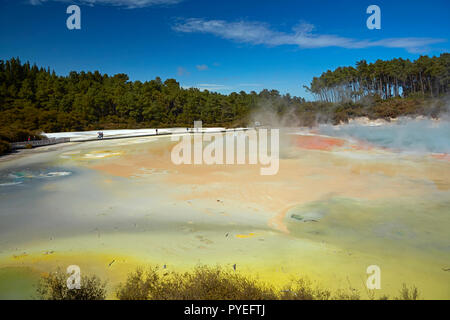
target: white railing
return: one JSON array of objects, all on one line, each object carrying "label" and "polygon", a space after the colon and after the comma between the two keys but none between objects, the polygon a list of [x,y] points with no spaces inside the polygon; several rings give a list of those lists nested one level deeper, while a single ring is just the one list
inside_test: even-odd
[{"label": "white railing", "polygon": [[49,145],[61,143],[70,142],[70,138],[52,138],[48,139],[38,140],[11,143],[12,150],[13,149],[27,148],[26,147],[27,145],[31,145],[33,147]]}]

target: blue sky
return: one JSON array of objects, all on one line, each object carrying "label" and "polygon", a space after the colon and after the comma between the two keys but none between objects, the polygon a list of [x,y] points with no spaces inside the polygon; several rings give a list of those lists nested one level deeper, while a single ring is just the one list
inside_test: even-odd
[{"label": "blue sky", "polygon": [[[192,86],[222,92],[259,90],[266,88],[309,98],[302,87],[326,70],[346,65],[353,65],[358,60],[365,59],[369,61],[399,57],[415,59],[422,54],[435,55],[449,51],[450,0],[369,1],[361,0],[320,1],[246,0],[85,0],[81,1],[59,0],[0,0],[0,60],[18,56],[21,60],[52,68],[59,74],[65,75],[73,70],[98,71],[109,74],[127,73],[131,80],[149,81],[159,75],[162,79],[175,78],[185,87]],[[81,9],[81,30],[68,30],[66,26],[66,7],[71,4],[78,4]],[[368,30],[366,8],[374,3],[381,8],[381,30]]]}]

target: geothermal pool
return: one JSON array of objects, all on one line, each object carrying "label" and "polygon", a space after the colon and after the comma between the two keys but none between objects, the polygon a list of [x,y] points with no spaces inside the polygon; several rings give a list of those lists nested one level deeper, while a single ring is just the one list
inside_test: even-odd
[{"label": "geothermal pool", "polygon": [[[280,158],[278,174],[271,176],[260,175],[260,165],[174,165],[171,160],[171,150],[176,143],[167,136],[73,143],[28,151],[0,161],[0,298],[31,298],[32,285],[40,274],[71,265],[79,265],[82,273],[94,273],[107,280],[111,289],[126,278],[126,274],[138,266],[153,264],[180,271],[199,264],[220,265],[248,273],[275,284],[284,283],[293,277],[306,276],[331,290],[355,288],[365,297],[366,267],[377,264],[381,269],[381,289],[376,294],[396,295],[403,283],[417,286],[424,298],[450,299],[450,190],[449,135],[431,148],[413,148],[408,144],[401,148],[397,139],[391,145],[379,136],[371,140],[369,128],[346,128],[338,130],[327,128],[311,130],[284,129],[280,134]],[[448,125],[433,125],[428,133],[432,135],[448,132]],[[393,137],[403,127],[385,130]]]}]

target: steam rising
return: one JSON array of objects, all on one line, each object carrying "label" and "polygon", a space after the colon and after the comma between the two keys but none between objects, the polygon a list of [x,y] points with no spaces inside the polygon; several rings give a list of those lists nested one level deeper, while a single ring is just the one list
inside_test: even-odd
[{"label": "steam rising", "polygon": [[350,124],[338,126],[324,125],[319,126],[320,132],[327,135],[345,137],[349,137],[367,141],[377,146],[406,151],[444,153],[450,153],[450,122],[443,120],[399,118],[395,123],[387,123],[379,125],[355,124]]},{"label": "steam rising", "polygon": [[[376,146],[407,152],[415,152],[450,153],[450,115],[448,111],[448,101],[447,104],[447,112],[441,114],[440,119],[433,119],[421,116],[415,118],[409,117],[404,117],[393,119],[389,122],[381,119],[373,121],[366,118],[359,118],[351,120],[349,124],[333,125],[328,123],[324,124],[318,124],[316,128],[321,134],[346,138],[351,138],[368,142]],[[251,126],[256,122],[264,126],[268,126],[276,128],[300,127],[300,123],[302,123],[294,109],[284,110],[282,114],[277,113],[276,100],[275,103],[268,100],[259,102],[259,108],[249,117]],[[315,120],[320,121],[318,113]]]}]

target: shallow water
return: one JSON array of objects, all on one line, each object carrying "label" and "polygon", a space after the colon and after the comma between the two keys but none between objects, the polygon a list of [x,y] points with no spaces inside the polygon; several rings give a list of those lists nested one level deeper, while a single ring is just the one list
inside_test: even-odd
[{"label": "shallow water", "polygon": [[[364,295],[367,266],[377,264],[382,270],[382,294],[396,295],[403,283],[417,286],[426,298],[450,299],[448,266],[450,262],[449,212],[450,162],[423,151],[418,154],[376,147],[359,141],[285,133],[281,135],[280,166],[277,176],[260,176],[260,165],[174,165],[169,158],[173,143],[168,136],[89,142],[64,147],[59,150],[31,154],[13,161],[0,163],[0,267],[29,267],[34,273],[49,272],[56,268],[76,264],[86,273],[95,273],[108,280],[111,289],[137,266],[147,264],[165,264],[171,269],[184,270],[200,263],[230,267],[236,263],[238,270],[277,284],[296,276],[307,276],[333,289],[355,287]],[[15,283],[17,277],[11,275],[0,277],[0,290],[9,291],[7,282]]]}]

